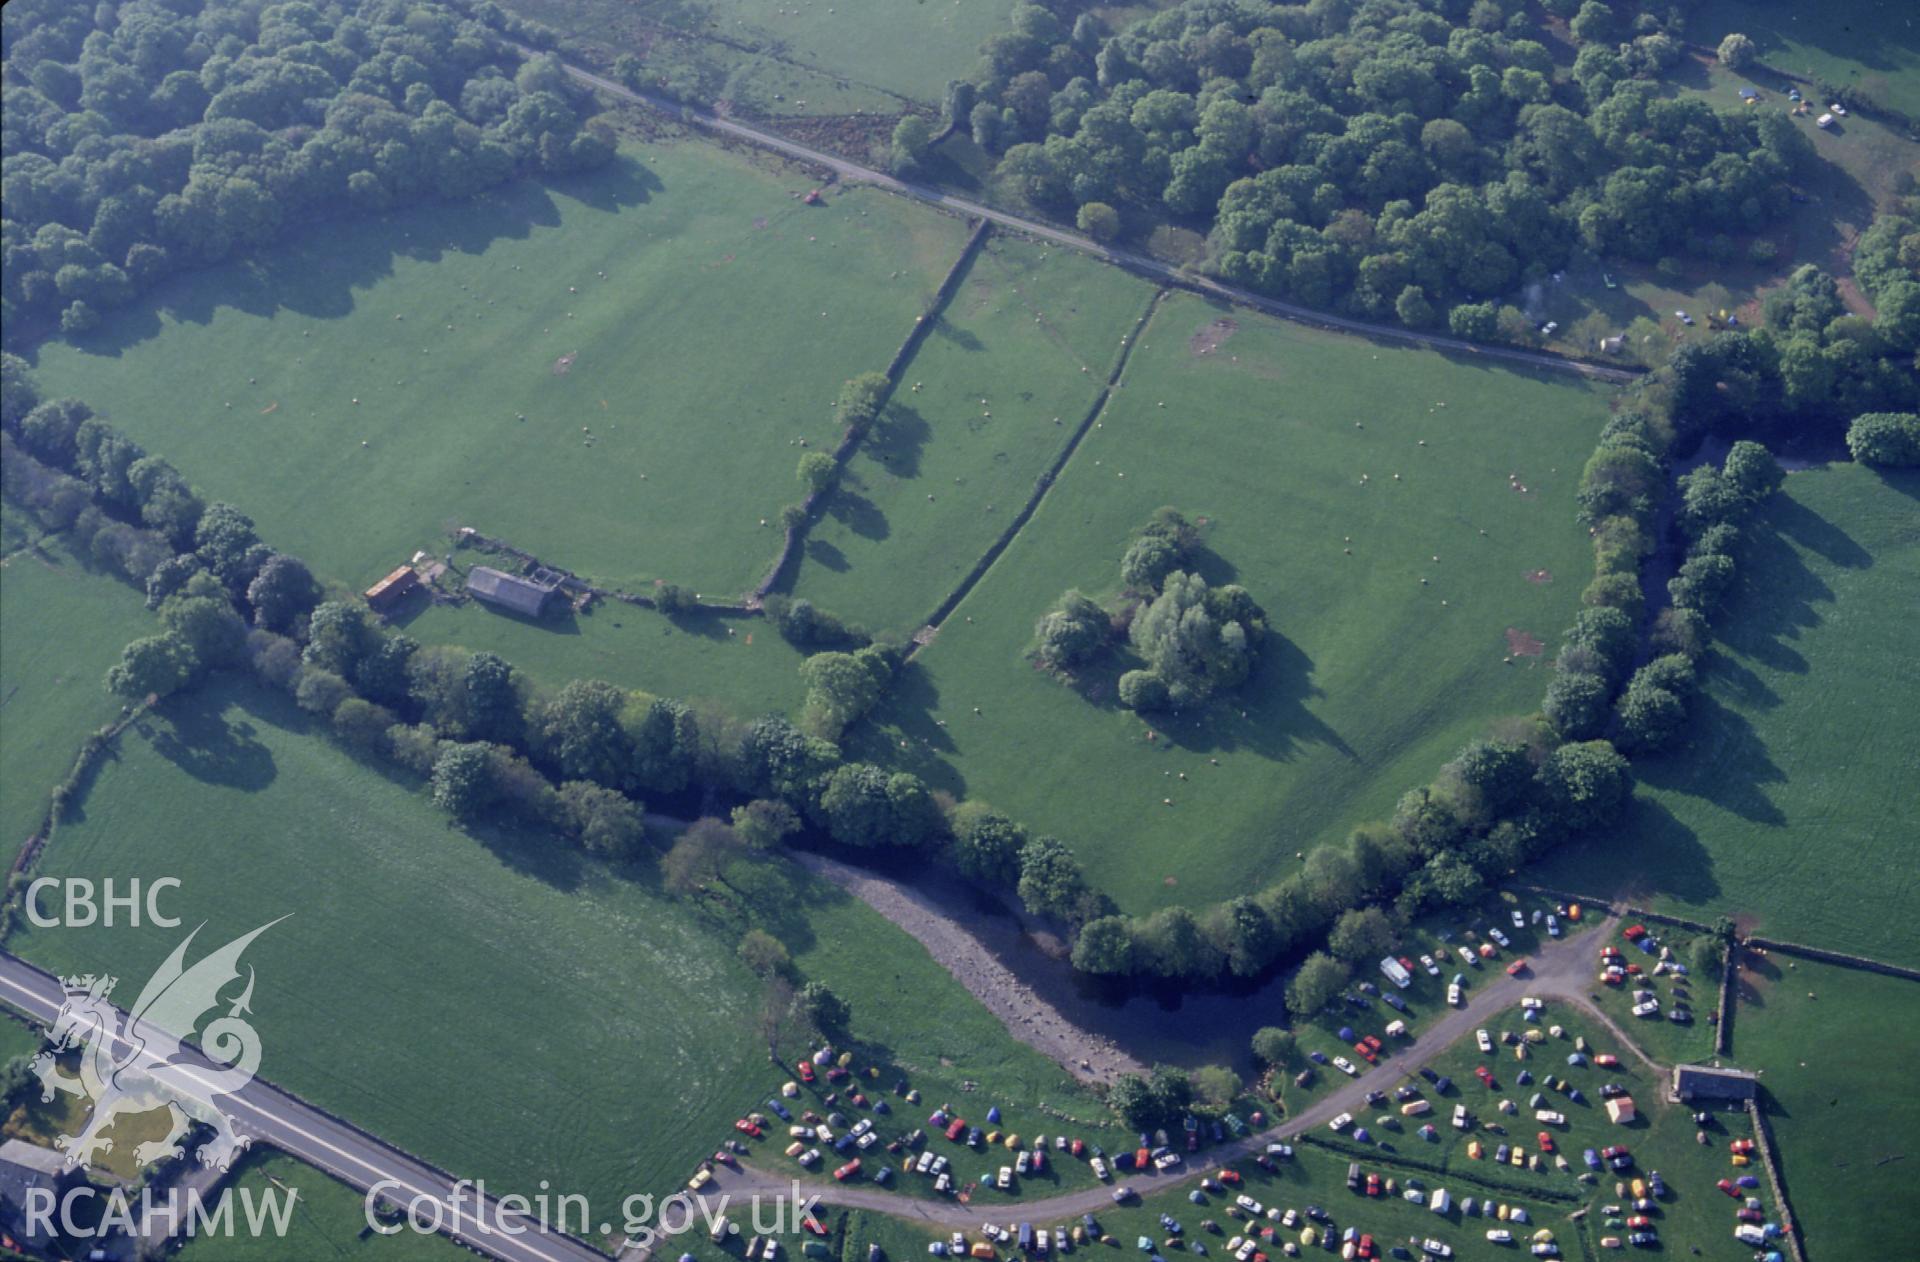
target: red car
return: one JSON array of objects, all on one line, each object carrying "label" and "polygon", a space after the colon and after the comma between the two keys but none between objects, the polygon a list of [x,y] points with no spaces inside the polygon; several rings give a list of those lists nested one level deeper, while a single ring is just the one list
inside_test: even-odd
[{"label": "red car", "polygon": [[1491,1073],[1485,1065],[1475,1066],[1474,1073],[1484,1085],[1491,1089],[1495,1084]]},{"label": "red car", "polygon": [[1217,1176],[1222,1183],[1237,1186],[1242,1184],[1242,1176],[1234,1169],[1222,1169]]},{"label": "red car", "polygon": [[1510,976],[1518,976],[1527,970],[1528,966],[1527,961],[1523,958],[1514,961],[1507,966],[1505,970],[1506,974]]},{"label": "red car", "polygon": [[1742,1207],[1736,1214],[1737,1219],[1742,1222],[1757,1224],[1764,1222],[1765,1216],[1761,1210],[1746,1207]]},{"label": "red car", "polygon": [[1593,1059],[1596,1066],[1607,1067],[1616,1067],[1620,1063],[1617,1055],[1604,1053],[1596,1055]]},{"label": "red car", "polygon": [[1729,1152],[1736,1154],[1744,1154],[1751,1153],[1756,1147],[1755,1141],[1749,1138],[1735,1139],[1729,1143]]},{"label": "red car", "polygon": [[724,1149],[716,1151],[713,1155],[713,1160],[731,1167],[738,1167],[737,1159],[733,1153]]},{"label": "red car", "polygon": [[1623,929],[1623,936],[1630,941],[1637,941],[1648,933],[1643,925],[1636,924]]},{"label": "red car", "polygon": [[1628,1155],[1629,1151],[1625,1146],[1613,1145],[1602,1149],[1600,1155],[1603,1160],[1612,1160],[1619,1157]]},{"label": "red car", "polygon": [[1365,1193],[1368,1197],[1377,1198],[1382,1194],[1382,1181],[1378,1173],[1369,1173],[1366,1178]]},{"label": "red car", "polygon": [[1358,1042],[1353,1045],[1355,1052],[1371,1064],[1376,1063],[1375,1052],[1364,1042]]},{"label": "red car", "polygon": [[833,1176],[837,1181],[844,1182],[860,1173],[861,1167],[861,1160],[856,1157],[834,1171]]},{"label": "red car", "polygon": [[827,1236],[830,1232],[809,1212],[802,1218],[802,1225],[806,1231],[816,1236]]},{"label": "red car", "polygon": [[1737,1200],[1742,1199],[1741,1191],[1735,1186],[1731,1180],[1723,1178],[1716,1183],[1717,1188],[1729,1197]]},{"label": "red car", "polygon": [[816,1072],[810,1060],[802,1060],[798,1066],[798,1075],[802,1081],[811,1084],[816,1080]]},{"label": "red car", "polygon": [[1365,1233],[1361,1237],[1357,1251],[1360,1257],[1367,1258],[1374,1256],[1374,1240],[1370,1233]]},{"label": "red car", "polygon": [[1081,1139],[1076,1138],[1071,1141],[1070,1148],[1071,1155],[1077,1158],[1082,1156],[1085,1152],[1086,1146]]},{"label": "red car", "polygon": [[967,1133],[967,1124],[963,1118],[955,1117],[950,1122],[945,1132],[946,1138],[951,1141],[958,1141]]},{"label": "red car", "polygon": [[748,1118],[740,1118],[733,1124],[736,1130],[753,1138],[760,1138],[763,1131]]},{"label": "red car", "polygon": [[1626,1226],[1633,1230],[1643,1230],[1653,1225],[1651,1218],[1644,1215],[1636,1215],[1628,1218]]},{"label": "red car", "polygon": [[849,1076],[849,1071],[843,1067],[835,1066],[828,1069],[826,1075],[829,1081],[836,1082],[846,1080]]},{"label": "red car", "polygon": [[1553,1136],[1545,1130],[1537,1133],[1538,1144],[1541,1152],[1551,1155],[1555,1150]]},{"label": "red car", "polygon": [[1379,1036],[1370,1034],[1365,1036],[1363,1040],[1371,1050],[1377,1053],[1383,1049],[1384,1044]]}]

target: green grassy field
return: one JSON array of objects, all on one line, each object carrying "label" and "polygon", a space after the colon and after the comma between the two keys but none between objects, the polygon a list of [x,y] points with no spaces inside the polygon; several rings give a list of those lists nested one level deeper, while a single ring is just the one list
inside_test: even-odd
[{"label": "green grassy field", "polygon": [[140,594],[122,581],[90,568],[57,537],[46,539],[38,549],[13,553],[0,567],[0,719],[8,736],[0,745],[0,845],[8,856],[40,826],[51,789],[68,775],[79,746],[89,732],[118,718],[121,703],[104,689],[103,676],[129,641],[156,632]]},{"label": "green grassy field", "polygon": [[[941,788],[985,800],[1074,846],[1095,880],[1129,910],[1216,899],[1286,873],[1301,852],[1390,807],[1496,716],[1533,711],[1545,685],[1544,657],[1509,656],[1508,630],[1550,641],[1571,619],[1591,568],[1585,532],[1574,522],[1573,485],[1607,411],[1604,390],[1565,379],[1544,380],[1234,313],[1232,334],[1203,356],[1225,312],[1181,296],[1156,313],[1114,397],[1031,521],[902,679],[878,722],[855,735],[865,754],[903,762]],[[1164,503],[1203,523],[1209,581],[1239,581],[1266,607],[1273,630],[1249,685],[1195,715],[1147,723],[1114,703],[1110,670],[1078,692],[1038,671],[1026,659],[1034,623],[1072,585],[1097,595],[1114,592],[1129,533]],[[1508,489],[1517,471],[1527,493]]]},{"label": "green grassy field", "polygon": [[798,670],[805,657],[763,620],[706,616],[671,618],[645,608],[603,601],[583,615],[554,615],[537,623],[504,615],[476,604],[428,606],[402,624],[405,633],[426,644],[444,643],[498,653],[540,685],[556,689],[577,678],[602,679],[626,687],[691,701],[710,699],[737,717],[750,718],[767,713],[795,714],[806,692]]},{"label": "green grassy field", "polygon": [[772,172],[702,145],[637,149],[605,172],[554,185],[522,183],[467,203],[319,227],[257,261],[182,277],[81,345],[49,344],[38,357],[42,393],[80,395],[217,497],[242,506],[274,545],[302,556],[322,575],[363,587],[421,548],[441,552],[450,527],[468,524],[581,573],[632,589],[659,576],[716,595],[745,591],[777,552],[777,507],[800,496],[793,475],[801,436],[830,447],[831,402],[845,377],[884,365],[960,249],[964,225],[871,190],[838,191],[813,208],[791,196],[814,182],[805,174]]},{"label": "green grassy field", "polygon": [[1920,474],[1881,475],[1860,466],[1837,465],[1794,473],[1748,528],[1739,556],[1739,580],[1704,669],[1706,690],[1688,723],[1684,747],[1661,758],[1635,760],[1639,787],[1626,819],[1611,838],[1557,854],[1538,874],[1548,884],[1603,893],[1611,890],[1694,919],[1733,915],[1747,930],[1905,963],[1920,963],[1920,946],[1909,928],[1920,911],[1909,793],[1901,788],[1920,750],[1911,717],[1915,695],[1911,667],[1912,594],[1920,580]]},{"label": "green grassy field", "polygon": [[1738,30],[1754,40],[1760,59],[1777,69],[1856,89],[1911,115],[1920,114],[1920,30],[1909,7],[1894,0],[1843,0],[1812,10],[1781,0],[1709,0],[1689,15],[1688,38],[1716,46],[1725,34]]},{"label": "green grassy field", "polygon": [[183,1262],[281,1262],[285,1259],[367,1259],[371,1262],[455,1262],[473,1255],[443,1236],[419,1234],[409,1229],[388,1237],[368,1230],[363,1194],[315,1168],[275,1152],[258,1152],[244,1158],[235,1176],[224,1184],[235,1196],[235,1222],[244,1223],[245,1197],[282,1196],[290,1189],[297,1192],[286,1236],[251,1235],[238,1228],[232,1236],[202,1236],[188,1241],[176,1255]]},{"label": "green grassy field", "polygon": [[1920,1124],[1920,1094],[1882,1084],[1881,1066],[1907,1063],[1920,1053],[1920,984],[1776,953],[1752,958],[1740,976],[1732,1052],[1743,1065],[1761,1069],[1765,1102],[1790,1200],[1812,1257],[1846,1256],[1872,1250],[1905,1230],[1911,1140]]},{"label": "green grassy field", "polygon": [[[740,927],[655,893],[648,867],[618,877],[542,837],[452,829],[423,796],[346,757],[279,698],[237,683],[178,698],[127,734],[122,759],[105,770],[87,801],[84,821],[64,827],[40,862],[43,875],[179,876],[176,914],[207,925],[205,942],[292,912],[248,950],[261,980],[254,1008],[265,1047],[263,1075],[426,1158],[508,1189],[546,1178],[608,1204],[635,1190],[669,1191],[726,1136],[731,1122],[777,1088],[757,1019],[761,990],[733,957]],[[1039,1100],[1099,1122],[1103,1110],[1056,1066],[1014,1041],[948,974],[866,906],[784,864],[744,865],[728,876],[767,927],[789,945],[803,976],[824,981],[853,1006],[855,1049],[940,1100],[971,1080],[1013,1117],[1038,1126]],[[7,946],[44,967],[145,977],[178,939],[180,930],[23,928]]]},{"label": "green grassy field", "polygon": [[1012,520],[1094,401],[1121,349],[1120,340],[1144,311],[1153,289],[1120,270],[1065,250],[1009,240],[990,240],[938,324],[903,372],[903,382],[879,426],[849,464],[846,477],[811,530],[792,584],[793,593],[870,627],[909,634],[918,629]]},{"label": "green grassy field", "polygon": [[[1009,28],[1007,8],[1001,5],[955,0],[914,0],[910,4],[871,0],[644,0],[637,4],[618,4],[608,0],[511,0],[508,9],[623,52],[649,47],[660,31],[681,33],[709,46],[708,54],[725,64],[744,63],[756,79],[756,102],[775,90],[787,93],[790,100],[770,103],[777,114],[804,110],[791,92],[807,90],[806,79],[793,82],[795,72],[816,72],[819,90],[867,87],[912,100],[938,102],[948,80],[965,76],[972,70],[980,43],[989,35]],[[741,58],[742,49],[760,51],[762,58]]]}]

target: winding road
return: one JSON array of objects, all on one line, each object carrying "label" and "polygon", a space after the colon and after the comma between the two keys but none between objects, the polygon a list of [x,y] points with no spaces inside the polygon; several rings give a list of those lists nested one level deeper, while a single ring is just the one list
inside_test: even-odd
[{"label": "winding road", "polygon": [[[1173,265],[1137,251],[1103,245],[1086,236],[898,177],[704,109],[631,88],[578,66],[561,63],[570,77],[610,96],[663,113],[693,127],[746,142],[830,170],[841,180],[856,181],[1079,251],[1154,280],[1306,325],[1612,382],[1629,382],[1642,375],[1635,369],[1588,363],[1547,352],[1475,343],[1457,338],[1343,317],[1271,298]],[[511,41],[503,41],[524,56],[537,51]]]},{"label": "winding road", "polygon": [[[1190,1183],[1220,1165],[1261,1153],[1267,1144],[1319,1127],[1340,1114],[1364,1112],[1367,1093],[1413,1075],[1419,1067],[1486,1023],[1489,1013],[1504,1011],[1529,995],[1569,1004],[1610,1031],[1628,1052],[1657,1072],[1662,1070],[1617,1023],[1587,1000],[1594,983],[1593,944],[1611,939],[1619,918],[1610,916],[1584,931],[1548,944],[1529,957],[1530,973],[1517,979],[1498,972],[1472,991],[1468,1007],[1447,1010],[1434,1024],[1418,1034],[1416,1043],[1274,1126],[1207,1151],[1204,1162],[1186,1162],[1169,1173],[1132,1171],[1124,1181],[1145,1196]],[[1111,1187],[1099,1185],[1032,1201],[987,1197],[965,1206],[957,1201],[906,1197],[871,1186],[800,1180],[800,1188],[829,1205],[888,1213],[945,1230],[977,1228],[982,1222],[1011,1217],[1035,1223],[1065,1221],[1111,1206]],[[739,1197],[790,1195],[795,1180],[791,1174],[769,1171],[749,1163],[738,1170],[716,1169],[713,1190]]]},{"label": "winding road", "polygon": [[[437,1203],[447,1235],[500,1262],[607,1262],[607,1255],[572,1237],[549,1231],[504,1211],[492,1197],[477,1197],[452,1176],[300,1100],[256,1077],[237,1093],[217,1098],[240,1132],[321,1169],[365,1193],[378,1185],[390,1200],[403,1206],[420,1198],[422,1220],[434,1217],[426,1202]],[[50,1026],[66,1000],[61,981],[10,953],[0,952],[0,998]],[[221,1073],[216,1065],[189,1047],[185,1056],[170,1062],[196,1081],[209,1081]],[[116,1031],[111,1038],[116,1059],[134,1050]],[[142,1049],[139,1055],[161,1063]]]}]

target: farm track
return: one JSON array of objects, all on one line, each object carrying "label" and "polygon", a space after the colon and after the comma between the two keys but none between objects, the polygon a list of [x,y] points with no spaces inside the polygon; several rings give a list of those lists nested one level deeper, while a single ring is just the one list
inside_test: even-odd
[{"label": "farm track", "polygon": [[[1216,1167],[1260,1153],[1267,1143],[1296,1136],[1328,1122],[1340,1114],[1363,1111],[1367,1092],[1406,1078],[1488,1020],[1487,1013],[1503,1011],[1529,994],[1567,1003],[1620,1039],[1623,1046],[1657,1074],[1665,1069],[1636,1044],[1627,1032],[1586,998],[1592,986],[1592,944],[1611,937],[1620,920],[1611,916],[1591,929],[1541,948],[1528,958],[1533,971],[1524,979],[1499,974],[1474,993],[1467,1007],[1449,1010],[1436,1024],[1421,1032],[1414,1047],[1350,1081],[1278,1125],[1209,1150],[1204,1161],[1183,1164],[1171,1174],[1134,1172],[1125,1181],[1144,1197],[1192,1182]],[[1066,1221],[1111,1205],[1111,1188],[1102,1185],[1033,1201],[995,1200],[977,1205],[910,1199],[869,1186],[852,1186],[801,1180],[801,1189],[834,1206],[887,1213],[946,1229],[970,1229],[1011,1212],[1024,1221]],[[748,1164],[738,1170],[716,1169],[714,1186],[723,1193],[749,1197],[790,1193],[795,1179]]]},{"label": "farm track", "polygon": [[[736,139],[827,169],[842,180],[856,181],[966,216],[987,219],[1003,227],[1089,255],[1147,278],[1308,326],[1616,383],[1632,382],[1641,375],[1638,370],[1588,363],[1548,352],[1473,343],[1461,339],[1343,317],[1274,299],[1186,270],[1139,252],[1101,245],[1091,238],[861,165],[850,160],[706,110],[634,90],[585,69],[563,62],[564,70],[576,80],[613,97],[663,113],[694,127]],[[524,56],[535,51],[512,41],[502,41]]]}]

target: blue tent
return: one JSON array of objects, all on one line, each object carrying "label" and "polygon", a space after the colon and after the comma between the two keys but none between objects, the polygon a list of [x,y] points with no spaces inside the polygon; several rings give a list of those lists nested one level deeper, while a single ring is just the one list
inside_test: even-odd
[{"label": "blue tent", "polygon": [[987,1115],[987,1121],[991,1124],[998,1124],[1001,1120],[1001,1112],[996,1106],[989,1109]]}]

